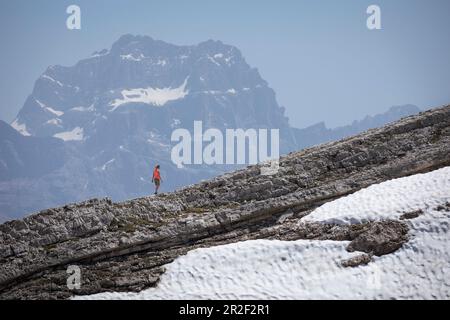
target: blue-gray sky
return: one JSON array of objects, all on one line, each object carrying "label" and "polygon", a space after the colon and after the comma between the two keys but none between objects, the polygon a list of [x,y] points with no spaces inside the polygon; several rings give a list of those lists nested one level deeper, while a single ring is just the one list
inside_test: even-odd
[{"label": "blue-gray sky", "polygon": [[[122,35],[127,33],[148,35],[154,38],[177,44],[194,44],[211,38],[237,46],[251,65],[258,68],[262,76],[277,93],[278,102],[286,108],[292,125],[302,127],[324,120],[331,128],[368,115],[383,112],[391,106],[411,103],[423,108],[442,105],[450,103],[450,1],[446,0],[303,0],[282,1],[240,0],[145,1],[135,0],[0,0],[0,95],[0,119],[11,122],[32,90],[34,82],[49,65],[72,65],[97,50],[107,48]],[[66,30],[66,8],[71,4],[80,5],[82,15],[82,30]],[[381,6],[382,30],[369,31],[366,26],[366,9],[371,3]]]}]

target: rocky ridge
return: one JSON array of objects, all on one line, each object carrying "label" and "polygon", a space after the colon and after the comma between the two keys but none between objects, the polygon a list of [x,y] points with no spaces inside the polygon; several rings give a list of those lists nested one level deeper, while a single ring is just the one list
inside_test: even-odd
[{"label": "rocky ridge", "polygon": [[[370,256],[388,254],[398,249],[408,238],[408,225],[402,221],[371,222],[346,226],[329,224],[302,223],[300,219],[322,204],[382,181],[429,171],[450,165],[450,105],[406,118],[378,129],[373,129],[353,137],[292,153],[280,159],[280,171],[273,176],[261,175],[261,165],[253,166],[181,189],[175,192],[118,203],[114,203],[107,199],[97,199],[44,211],[21,220],[13,221],[0,225],[0,299],[33,298],[67,298],[75,294],[90,294],[105,291],[133,291],[155,286],[167,263],[192,249],[252,239],[278,239],[287,240],[308,239],[351,240],[348,250],[367,252],[358,261],[342,262],[350,266],[370,262]],[[82,287],[71,292],[66,285],[67,276],[66,267],[72,264],[80,266],[82,273]]]}]

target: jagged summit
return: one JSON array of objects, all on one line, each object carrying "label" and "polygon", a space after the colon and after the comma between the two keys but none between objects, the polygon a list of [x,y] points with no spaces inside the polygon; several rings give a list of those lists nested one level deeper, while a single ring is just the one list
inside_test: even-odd
[{"label": "jagged summit", "polygon": [[[158,122],[170,127],[165,118],[179,119],[182,123],[186,121],[183,109],[197,114],[196,120],[213,119],[215,125],[245,127],[255,126],[272,127],[277,126],[283,130],[289,130],[289,125],[275,99],[275,95],[256,70],[248,65],[237,48],[220,42],[211,40],[192,46],[178,46],[144,36],[125,35],[113,44],[111,50],[103,50],[71,67],[51,66],[37,80],[34,89],[13,124],[15,128],[30,135],[61,137],[61,133],[70,132],[76,128],[83,131],[83,140],[87,140],[93,136],[99,122],[108,121],[114,111],[123,113],[132,110],[136,111],[137,106],[147,105],[147,109],[139,109],[139,113],[148,113],[155,117],[161,118],[157,109],[163,106],[166,114]],[[135,92],[134,97],[139,91],[158,92],[160,96],[182,86],[185,94],[169,99],[127,99],[128,92]],[[127,105],[118,109],[113,106],[118,99]],[[289,134],[284,134],[285,143],[293,145],[293,141],[289,141]],[[231,115],[225,117],[224,111]],[[261,100],[254,106],[255,101]]]},{"label": "jagged summit", "polygon": [[[193,249],[253,239],[277,239],[288,240],[305,239],[350,241],[349,249],[365,252],[370,256],[346,262],[349,266],[369,262],[371,255],[381,256],[397,251],[408,239],[408,225],[398,220],[342,225],[332,223],[298,222],[313,210],[323,204],[380,182],[431,171],[450,165],[450,105],[408,117],[378,129],[373,129],[359,135],[292,153],[281,158],[279,172],[273,176],[261,175],[261,165],[253,166],[169,193],[117,203],[106,200],[93,200],[43,211],[22,220],[17,220],[0,225],[0,258],[2,269],[0,276],[0,298],[66,298],[76,294],[81,295],[109,291],[136,291],[156,285],[164,270],[163,265]],[[66,287],[66,268],[70,263],[82,266],[84,280],[88,279],[79,290],[71,291]]]}]

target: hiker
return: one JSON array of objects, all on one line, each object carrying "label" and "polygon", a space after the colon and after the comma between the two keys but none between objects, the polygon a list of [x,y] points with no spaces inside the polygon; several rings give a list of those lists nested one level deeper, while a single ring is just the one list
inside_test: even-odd
[{"label": "hiker", "polygon": [[155,190],[154,194],[156,195],[160,186],[161,181],[160,170],[159,172],[160,166],[158,165],[156,165],[153,172],[152,181],[155,185]]}]

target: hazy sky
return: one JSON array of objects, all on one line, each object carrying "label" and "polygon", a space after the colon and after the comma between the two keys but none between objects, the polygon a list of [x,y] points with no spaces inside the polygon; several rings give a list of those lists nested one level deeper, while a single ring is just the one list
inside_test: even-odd
[{"label": "hazy sky", "polygon": [[[216,39],[238,47],[250,65],[258,68],[262,76],[277,93],[278,102],[286,108],[292,125],[303,127],[324,120],[331,128],[368,115],[386,111],[390,106],[411,103],[423,108],[450,103],[450,0],[397,0],[393,1],[335,0],[282,1],[244,0],[141,1],[137,0],[0,0],[0,95],[0,119],[11,122],[32,90],[34,82],[49,65],[72,65],[97,50],[107,48],[122,35],[127,33],[148,35],[154,38],[177,44],[194,44],[209,39]],[[369,31],[366,26],[366,9],[371,3],[381,6],[382,30]],[[82,29],[71,31],[66,28],[66,9],[71,3],[81,6]]]}]

